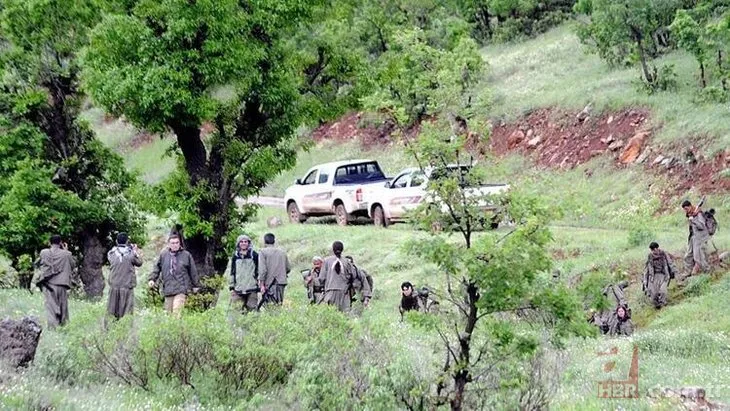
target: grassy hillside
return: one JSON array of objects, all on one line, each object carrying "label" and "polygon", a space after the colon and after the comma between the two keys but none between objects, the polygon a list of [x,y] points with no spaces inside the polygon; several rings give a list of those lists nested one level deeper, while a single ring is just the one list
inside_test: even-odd
[{"label": "grassy hillside", "polygon": [[633,83],[640,79],[639,67],[611,69],[594,54],[588,54],[572,30],[571,24],[566,24],[535,39],[518,44],[506,44],[484,48],[483,54],[490,67],[489,79],[495,102],[493,116],[512,119],[534,108],[556,106],[579,110],[591,102],[596,110],[641,106],[652,109],[653,126],[660,129],[655,138],[662,143],[674,142],[689,146],[691,138],[711,136],[712,140],[708,147],[712,151],[724,149],[730,145],[730,123],[727,119],[728,104],[697,104],[696,99],[698,88],[698,67],[693,57],[682,52],[673,52],[656,61],[656,65],[673,64],[680,83],[677,91],[660,93],[650,96],[638,90]]},{"label": "grassy hillside", "polygon": [[[597,381],[625,376],[632,342],[638,344],[640,351],[640,390],[642,394],[654,386],[705,385],[711,398],[730,402],[730,393],[720,388],[730,385],[730,375],[725,358],[730,352],[727,330],[730,325],[730,311],[725,297],[730,289],[730,277],[717,276],[717,280],[705,281],[688,296],[671,284],[670,289],[674,299],[668,307],[658,313],[646,304],[636,283],[637,265],[645,256],[646,246],[627,246],[628,230],[591,229],[555,226],[553,230],[555,240],[550,249],[557,257],[556,266],[561,269],[564,282],[593,266],[609,268],[633,280],[629,295],[635,314],[643,323],[634,337],[627,339],[574,339],[568,341],[567,350],[559,353],[564,369],[553,403],[555,409],[648,408],[648,399],[607,401],[595,397]],[[371,309],[349,323],[365,334],[376,333],[379,341],[388,347],[386,352],[399,352],[400,359],[427,369],[439,362],[428,346],[436,341],[435,336],[399,322],[397,307],[400,282],[408,280],[418,285],[438,286],[443,280],[432,267],[414,264],[401,247],[409,238],[428,235],[413,231],[406,225],[397,225],[384,231],[370,226],[339,227],[333,224],[309,223],[302,225],[286,224],[273,230],[283,247],[288,250],[293,266],[284,311],[258,314],[252,322],[284,321],[291,333],[300,333],[301,317],[310,315],[298,271],[307,267],[312,255],[326,255],[330,243],[337,239],[344,240],[347,253],[374,276],[376,291]],[[73,300],[70,307],[72,326],[62,331],[44,331],[35,366],[22,375],[10,377],[0,390],[2,407],[51,406],[61,409],[86,409],[91,406],[173,408],[190,406],[198,401],[189,389],[174,389],[174,384],[155,388],[150,392],[119,385],[117,380],[101,378],[95,373],[77,375],[70,346],[81,336],[98,331],[102,325],[104,303],[90,303]],[[296,398],[309,396],[298,376],[305,366],[303,362],[295,364],[289,382],[271,392],[242,403],[244,409],[267,403],[273,410],[297,406]],[[43,315],[42,300],[39,294],[2,290],[0,294],[0,316]],[[257,221],[240,230],[259,240],[267,230],[265,219],[270,216],[286,217],[283,209],[262,209]],[[669,251],[681,251],[684,239],[684,229],[675,228],[656,232]],[[141,330],[157,321],[160,313],[139,306],[144,291],[139,286],[137,317]],[[619,347],[616,370],[606,374],[597,352],[606,350],[612,346]],[[228,294],[222,293],[218,306],[209,316],[222,319],[228,315]],[[149,271],[149,263],[157,252],[154,240],[145,248],[146,262],[139,275],[143,278]],[[730,248],[730,235],[726,231],[715,240],[719,247]],[[163,231],[163,223],[151,226],[152,240]],[[41,383],[49,389],[33,395],[33,387]],[[317,335],[309,333],[299,343],[306,344]],[[56,376],[69,367],[71,377]],[[413,338],[398,337],[404,332]],[[330,360],[321,358],[324,365]]]},{"label": "grassy hillside", "polygon": [[[657,312],[646,302],[637,279],[650,241],[655,240],[673,254],[683,255],[687,230],[681,211],[656,213],[669,180],[649,174],[641,167],[616,168],[610,159],[600,156],[572,170],[540,169],[519,155],[482,160],[493,181],[505,182],[542,198],[564,214],[552,227],[554,241],[550,248],[563,281],[572,282],[592,269],[631,280],[628,295],[639,330],[631,339],[570,339],[564,352],[555,351],[564,368],[552,404],[555,409],[649,409],[654,405],[642,395],[652,387],[705,386],[710,398],[730,403],[730,369],[726,358],[730,352],[730,278],[724,271],[694,279],[683,289],[670,285],[671,305]],[[333,382],[312,377],[320,367],[348,368],[335,358],[306,356],[318,341],[304,320],[325,316],[334,325],[344,321],[360,344],[371,344],[372,354],[427,380],[439,359],[430,347],[437,337],[398,321],[399,284],[403,281],[439,286],[441,279],[432,267],[421,265],[403,252],[402,246],[409,238],[428,235],[398,224],[384,231],[370,226],[339,227],[324,220],[300,225],[285,224],[273,230],[294,264],[283,312],[255,314],[250,321],[273,322],[302,341],[292,349],[293,372],[287,381],[241,402],[241,409],[275,409],[306,408],[307,400],[328,387],[350,386],[349,377]],[[610,70],[597,56],[586,54],[567,24],[528,42],[487,47],[482,51],[489,64],[489,82],[494,104],[489,115],[495,119],[514,120],[533,108],[552,106],[578,111],[591,102],[596,110],[641,106],[651,109],[655,143],[685,145],[695,136],[702,136],[709,152],[730,146],[730,126],[725,105],[695,103],[694,58],[676,51],[657,63],[674,64],[680,80],[678,92],[646,96],[632,85],[640,76],[637,68]],[[0,408],[96,409],[101,408],[198,409],[202,400],[187,388],[170,385],[147,392],[92,373],[76,375],[70,348],[81,334],[100,330],[104,304],[71,301],[72,326],[62,331],[44,331],[35,366],[15,377],[0,371]],[[344,240],[346,251],[375,277],[376,292],[372,307],[359,318],[346,320],[328,312],[308,309],[298,270],[308,267],[312,255],[326,255],[332,240]],[[128,167],[138,170],[148,182],[157,182],[172,170],[175,161],[163,155],[173,141],[149,138],[120,121],[105,121],[99,111],[86,112],[102,141],[122,154]],[[365,150],[357,142],[328,141],[299,154],[296,168],[277,176],[263,194],[278,196],[311,166],[322,162],[356,157],[377,158],[389,176],[413,163],[396,145]],[[598,380],[625,378],[631,347],[635,343],[640,349],[640,400],[609,401],[595,398]],[[42,296],[21,291],[0,290],[0,316],[43,315]],[[722,250],[730,249],[730,230],[726,230],[730,197],[716,194],[708,199],[717,210],[721,227],[714,243]],[[255,221],[240,230],[259,240],[267,230],[265,218],[275,215],[286,221],[284,210],[263,208]],[[148,273],[167,222],[154,222],[150,228],[150,239],[140,276]],[[617,369],[607,374],[597,353],[618,346]],[[139,308],[136,314],[139,327],[151,327],[162,316],[154,310]],[[224,292],[211,317],[224,319],[228,314],[229,295]],[[382,374],[383,364],[363,369],[373,382]],[[249,324],[241,332],[255,334],[257,329]],[[140,286],[136,292],[140,302],[144,292]],[[49,389],[37,393],[39,383]],[[363,407],[383,409],[372,403]]]}]

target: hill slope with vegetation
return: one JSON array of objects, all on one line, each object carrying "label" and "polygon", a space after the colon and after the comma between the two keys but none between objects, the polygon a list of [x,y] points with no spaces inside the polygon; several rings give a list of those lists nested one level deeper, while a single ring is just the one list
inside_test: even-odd
[{"label": "hill slope with vegetation", "polygon": [[[0,163],[0,217],[16,222],[18,199],[54,211],[57,195],[85,201],[52,216],[65,224],[36,226],[30,218],[4,228],[12,239],[32,238],[20,251],[4,249],[0,272],[22,268],[51,229],[74,236],[77,222],[104,221],[104,246],[118,230],[129,228],[144,247],[145,263],[137,274],[141,285],[171,226],[182,222],[207,270],[206,290],[179,322],[162,313],[157,296],[138,286],[134,319],[104,320],[104,304],[76,296],[70,303],[71,323],[59,331],[44,331],[34,364],[21,371],[0,368],[0,407],[39,409],[231,409],[607,409],[670,409],[678,404],[651,396],[663,387],[704,386],[710,399],[730,404],[728,267],[719,265],[717,250],[729,250],[730,163],[726,51],[730,17],[724,0],[443,1],[257,2],[257,9],[229,0],[217,2],[104,1],[104,9],[88,15],[83,7],[49,11],[68,19],[83,18],[86,34],[69,42],[32,37],[37,51],[52,47],[73,64],[53,66],[52,77],[83,85],[67,90],[69,128],[108,162],[107,169],[126,168],[126,173],[82,169],[88,176],[119,184],[118,203],[136,204],[123,214],[146,218],[117,221],[104,199],[113,188],[85,199],[85,190],[63,186],[47,198],[24,194],[56,186],[42,183],[61,168],[75,167],[84,150],[67,157],[44,152],[42,134],[52,132],[43,119],[53,114],[43,97],[44,61],[9,60],[40,73],[20,80],[8,75],[0,100],[7,112],[0,149],[15,147],[29,129],[38,128],[28,158],[6,157]],[[431,160],[465,148],[478,159],[480,177],[514,187],[513,203],[525,218],[495,231],[474,233],[475,252],[456,234],[432,234],[406,223],[383,229],[364,224],[339,227],[326,218],[291,225],[280,208],[238,208],[222,199],[258,194],[278,196],[311,166],[327,161],[363,157],[377,159],[389,176],[415,163],[414,151]],[[242,316],[235,312],[221,277],[236,234],[246,233],[257,241],[270,230],[288,252],[293,268],[283,307]],[[706,195],[721,224],[710,248],[715,269],[680,286],[671,281],[669,306],[657,311],[642,293],[640,279],[650,240],[680,261],[686,246],[686,222],[678,201]],[[299,275],[315,255],[328,255],[335,239],[375,278],[375,293],[370,308],[345,316],[330,307],[309,306]],[[629,338],[598,337],[573,315],[606,305],[599,290],[622,279],[630,282],[627,293],[637,331]],[[11,45],[28,50],[23,33],[39,23],[43,3],[16,1],[0,12]],[[397,309],[402,281],[433,288],[444,310],[441,316],[410,314],[402,322]],[[633,345],[639,349],[639,399],[598,399],[599,381],[626,379]],[[0,317],[43,316],[42,295],[18,289],[0,291]],[[466,305],[484,315],[471,332],[460,332],[470,318],[459,314]],[[455,300],[448,274],[460,272],[465,301]],[[91,128],[75,127],[75,116],[87,120]],[[465,341],[474,356],[462,364]],[[272,216],[284,221],[282,226],[266,226]],[[616,349],[613,365],[601,354]],[[208,49],[195,42],[209,33]],[[25,11],[37,20],[17,19]]]}]

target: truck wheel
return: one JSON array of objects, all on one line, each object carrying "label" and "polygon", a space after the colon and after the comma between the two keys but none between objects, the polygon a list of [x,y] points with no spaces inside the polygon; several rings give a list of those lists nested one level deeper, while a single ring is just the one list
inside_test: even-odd
[{"label": "truck wheel", "polygon": [[306,216],[301,214],[296,203],[292,201],[287,207],[287,211],[289,216],[290,222],[297,224],[302,223],[306,220]]},{"label": "truck wheel", "polygon": [[337,224],[341,226],[345,226],[349,223],[350,219],[350,217],[346,211],[346,210],[343,204],[338,204],[335,209],[335,213]]},{"label": "truck wheel", "polygon": [[381,206],[380,207],[379,205],[374,208],[373,213],[373,222],[375,226],[384,228],[387,227],[388,223],[384,215],[384,212]]}]

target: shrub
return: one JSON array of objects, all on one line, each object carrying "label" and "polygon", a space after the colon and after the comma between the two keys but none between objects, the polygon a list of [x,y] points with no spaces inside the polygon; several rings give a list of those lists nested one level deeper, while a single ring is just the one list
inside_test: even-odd
[{"label": "shrub", "polygon": [[638,223],[631,228],[628,233],[628,245],[631,247],[637,247],[642,245],[646,245],[653,240],[655,235],[649,226],[643,223]]}]

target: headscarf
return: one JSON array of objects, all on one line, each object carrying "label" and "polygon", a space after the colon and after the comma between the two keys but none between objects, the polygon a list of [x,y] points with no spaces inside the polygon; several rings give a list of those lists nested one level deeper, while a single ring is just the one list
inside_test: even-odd
[{"label": "headscarf", "polygon": [[[253,245],[252,241],[250,237],[246,235],[239,235],[237,238],[235,246],[235,252],[239,257],[243,257],[246,253],[251,252],[252,254],[253,250]],[[249,244],[248,248],[244,251],[243,256],[241,253],[242,250],[239,249],[240,242],[244,240],[247,240]]]}]

